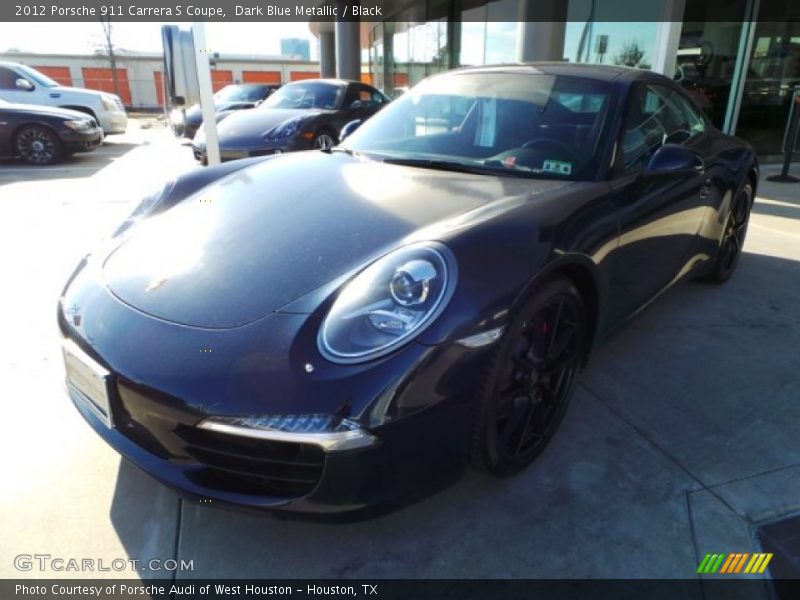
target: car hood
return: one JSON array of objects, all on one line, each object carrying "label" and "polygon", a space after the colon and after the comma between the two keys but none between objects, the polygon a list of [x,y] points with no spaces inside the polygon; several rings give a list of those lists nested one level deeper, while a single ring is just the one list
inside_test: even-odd
[{"label": "car hood", "polygon": [[113,93],[87,89],[86,88],[82,88],[66,86],[56,86],[58,87],[46,88],[52,93],[67,93],[79,95],[103,97],[106,96],[113,96]]},{"label": "car hood", "polygon": [[12,110],[17,113],[24,113],[33,116],[58,117],[67,120],[86,119],[91,117],[85,113],[72,110],[36,105],[11,103],[7,105],[0,105],[0,110]]},{"label": "car hood", "polygon": [[142,312],[169,321],[197,327],[230,328],[252,322],[366,264],[386,252],[428,232],[432,226],[456,218],[502,198],[529,196],[566,185],[560,182],[454,173],[385,164],[351,157],[341,153],[303,152],[271,158],[228,176],[204,188],[164,214],[143,222],[105,258],[103,269],[106,285],[117,298]]},{"label": "car hood", "polygon": [[218,130],[220,145],[230,147],[250,143],[254,140],[259,139],[269,130],[295,117],[310,117],[326,112],[331,112],[315,109],[283,109],[255,108],[257,109],[237,111],[220,123]]}]

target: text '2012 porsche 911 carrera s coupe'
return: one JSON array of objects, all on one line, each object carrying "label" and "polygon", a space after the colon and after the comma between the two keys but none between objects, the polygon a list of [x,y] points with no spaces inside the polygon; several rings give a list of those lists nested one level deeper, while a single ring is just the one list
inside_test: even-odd
[{"label": "text '2012 porsche 911 carrera s coupe'", "polygon": [[699,277],[721,283],[731,276],[741,252],[759,172],[752,147],[715,129],[679,87],[662,76],[634,69],[558,64],[531,64],[465,69],[431,77],[391,104],[332,149],[236,161],[182,175],[145,200],[107,243],[84,259],[66,284],[59,306],[69,396],[90,425],[120,453],[163,482],[192,497],[239,505],[309,511],[341,511],[390,502],[451,479],[468,463],[502,477],[522,471],[543,451],[563,418],[579,371],[594,345],[678,280]]}]

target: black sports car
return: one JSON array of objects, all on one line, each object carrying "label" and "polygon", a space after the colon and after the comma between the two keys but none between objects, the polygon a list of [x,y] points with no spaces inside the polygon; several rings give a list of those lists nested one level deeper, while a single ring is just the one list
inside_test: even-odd
[{"label": "black sports car", "polygon": [[64,157],[77,152],[87,152],[93,150],[102,143],[103,133],[94,119],[84,113],[63,109],[43,106],[12,104],[0,99],[0,158],[9,158],[20,157],[32,164],[45,165],[56,163]]},{"label": "black sports car", "polygon": [[237,161],[183,175],[146,200],[105,246],[87,257],[73,273],[60,299],[59,322],[64,339],[68,391],[81,414],[106,441],[155,477],[192,497],[250,506],[312,511],[347,510],[390,501],[449,480],[468,462],[497,475],[514,474],[529,465],[551,439],[565,412],[578,373],[596,343],[679,280],[700,277],[721,283],[730,277],[741,253],[759,170],[750,145],[715,130],[678,85],[660,75],[633,69],[562,64],[535,64],[473,68],[434,76],[408,92],[333,149]]},{"label": "black sports car", "polygon": [[[213,95],[214,107],[218,122],[229,116],[235,111],[253,108],[258,105],[282,86],[278,84],[268,84],[250,83],[248,84],[231,84],[224,87]],[[193,138],[202,123],[202,111],[199,104],[195,104],[186,109],[176,108],[170,112],[170,123],[173,133],[179,137]]]},{"label": "black sports car", "polygon": [[[220,151],[222,161],[308,149],[328,149],[338,143],[341,128],[350,121],[367,119],[391,101],[386,96],[371,86],[358,82],[339,80],[315,79],[286,84],[254,110],[237,112],[224,120],[218,127]],[[201,128],[193,141],[194,156],[205,163],[205,136]]]}]

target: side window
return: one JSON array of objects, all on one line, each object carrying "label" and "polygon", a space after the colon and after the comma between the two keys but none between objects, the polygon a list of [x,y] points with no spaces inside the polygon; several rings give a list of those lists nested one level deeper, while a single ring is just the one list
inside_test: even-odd
[{"label": "side window", "polygon": [[700,113],[686,97],[674,90],[669,90],[669,101],[678,111],[682,113],[689,128],[692,137],[703,133],[707,127],[704,119]]},{"label": "side window", "polygon": [[683,144],[705,130],[705,123],[700,116],[696,114],[682,96],[666,86],[637,84],[631,93],[621,145],[624,172],[631,172],[645,167],[658,149],[666,143]]},{"label": "side window", "polygon": [[380,94],[371,88],[365,85],[357,85],[358,95],[357,99],[361,101],[366,108],[377,108],[381,103]]},{"label": "side window", "polygon": [[359,100],[359,87],[354,84],[348,86],[346,94],[344,100],[343,105],[345,109],[349,108],[354,101]]},{"label": "side window", "polygon": [[19,76],[13,71],[4,67],[0,67],[0,90],[4,89],[8,90],[15,89],[15,83]]},{"label": "side window", "polygon": [[371,97],[373,102],[375,106],[379,106],[383,104],[384,102],[384,97],[381,93],[376,90],[371,90]]}]

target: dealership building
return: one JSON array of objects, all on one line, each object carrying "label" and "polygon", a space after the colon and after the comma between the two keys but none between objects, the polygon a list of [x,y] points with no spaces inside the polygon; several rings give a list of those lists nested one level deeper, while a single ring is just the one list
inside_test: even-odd
[{"label": "dealership building", "polygon": [[795,87],[800,83],[800,2],[794,0],[549,0],[540,3],[533,0],[384,0],[382,22],[311,23],[310,28],[319,38],[320,66],[323,76],[362,77],[388,92],[414,85],[427,75],[461,66],[544,60],[625,65],[651,69],[677,78],[719,128],[749,140],[763,158],[780,156]]},{"label": "dealership building", "polygon": [[[320,76],[359,79],[396,96],[431,74],[462,66],[545,60],[624,65],[653,70],[676,78],[720,129],[750,141],[764,161],[778,159],[783,155],[784,139],[796,87],[800,84],[800,0],[381,0],[383,16],[380,21],[311,21],[308,27],[317,40],[319,61],[305,60],[308,48],[293,47],[292,56],[239,56],[220,53],[212,67],[212,82],[215,90],[227,84],[249,82],[283,83]],[[129,108],[153,108],[163,104],[161,55],[128,53],[118,56],[116,85],[112,80],[107,58],[100,55],[81,56],[7,53],[0,58],[32,65],[62,83],[111,91],[116,88]],[[319,0],[321,5],[338,0]]]}]

